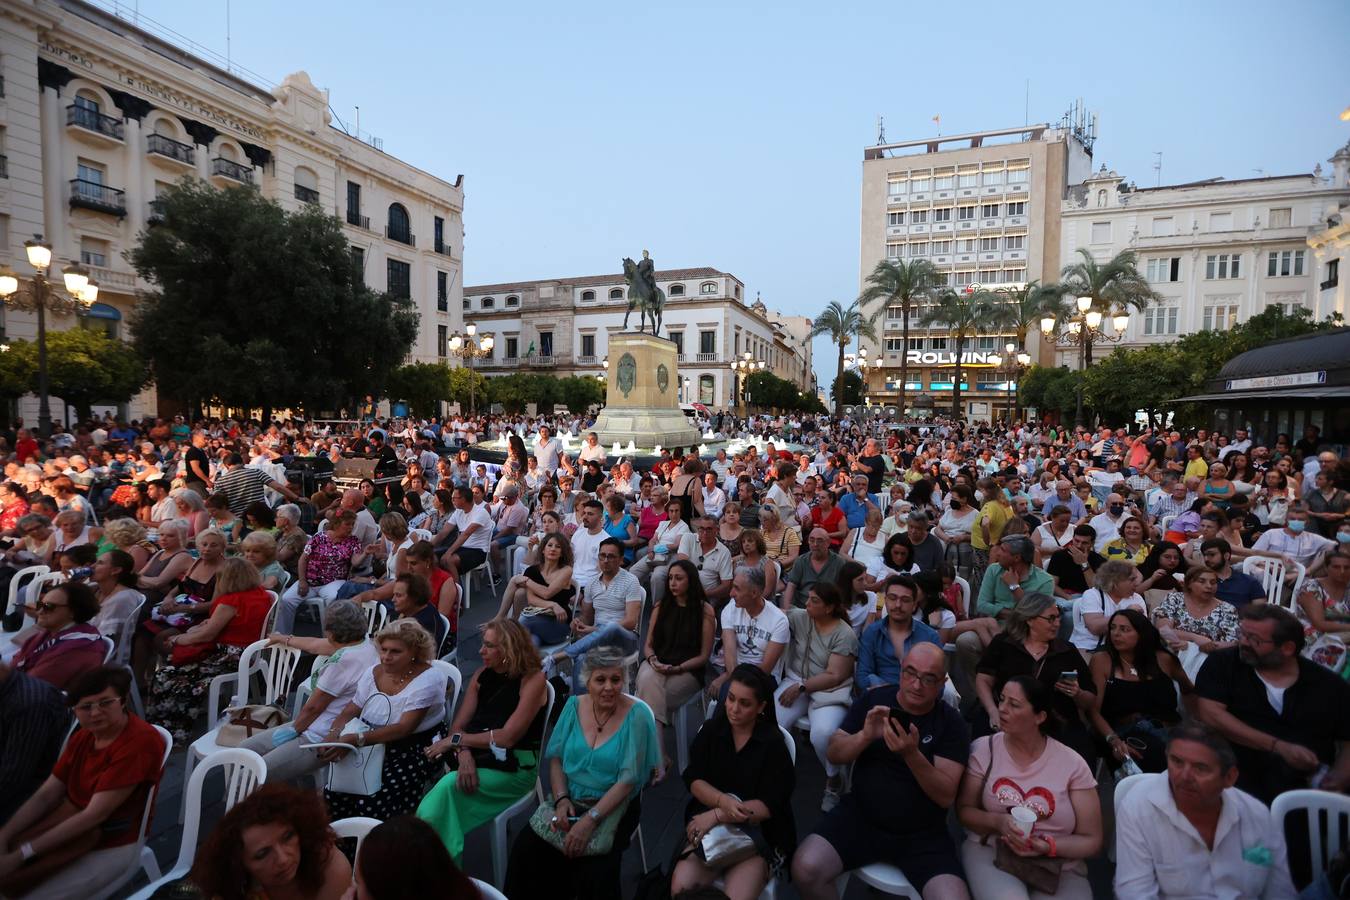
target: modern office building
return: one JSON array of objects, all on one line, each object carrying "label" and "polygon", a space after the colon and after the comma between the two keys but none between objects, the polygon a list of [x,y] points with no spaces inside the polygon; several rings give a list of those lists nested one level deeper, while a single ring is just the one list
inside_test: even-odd
[{"label": "modern office building", "polygon": [[[38,233],[53,245],[53,268],[81,262],[99,284],[98,301],[87,317],[49,319],[49,328],[100,327],[126,339],[126,320],[143,285],[123,256],[156,220],[155,198],[172,182],[192,176],[222,187],[250,185],[290,210],[312,203],[339,218],[372,288],[413,297],[422,324],[410,358],[430,362],[445,356],[445,335],[461,323],[464,194],[461,175],[452,183],[420,170],[383,151],[376,139],[362,140],[334,126],[328,95],[300,71],[273,87],[228,65],[187,50],[143,20],[129,21],[81,0],[35,0],[0,3],[0,260],[28,279],[23,242]],[[6,338],[33,338],[37,328],[32,314],[6,310],[2,327]],[[124,412],[134,418],[156,414],[158,402],[152,389],[137,397]],[[20,414],[33,421],[36,399],[20,403]]]},{"label": "modern office building", "polygon": [[[732,364],[747,352],[774,374],[798,384],[803,391],[815,391],[811,362],[810,319],[771,312],[760,299],[747,303],[743,283],[733,275],[712,267],[656,271],[657,284],[665,292],[662,335],[677,343],[681,400],[702,403],[712,408],[729,408],[736,405],[739,382]],[[488,377],[522,371],[548,372],[562,376],[602,374],[610,334],[624,330],[627,288],[622,273],[582,277],[466,286],[462,303],[464,322],[476,325],[480,333],[495,336],[491,355],[474,363]],[[637,330],[640,313],[633,311],[628,330]]]},{"label": "modern office building", "polygon": [[[1060,211],[1066,187],[1089,176],[1095,124],[1077,115],[1053,127],[1047,124],[878,144],[865,148],[862,172],[860,290],[879,261],[927,259],[937,268],[943,285],[958,289],[1019,287],[1030,281],[1055,281],[1061,266]],[[930,396],[939,411],[950,404],[956,349],[943,327],[925,328],[917,324],[925,309],[912,313],[908,347],[903,345],[901,310],[888,307],[879,321],[880,343],[868,344],[870,358],[879,364],[867,371],[866,392],[875,404],[885,405],[898,399],[901,356],[908,353],[910,375],[905,394],[910,404],[920,393]],[[981,334],[963,349],[963,413],[972,419],[988,419],[1001,409],[1009,387],[989,363],[989,353],[1003,353],[1009,334]],[[1032,337],[1026,350],[1039,360],[1041,352],[1039,339]]]},{"label": "modern office building", "polygon": [[[1139,347],[1202,330],[1226,330],[1273,305],[1308,309],[1319,320],[1333,313],[1350,314],[1337,272],[1348,241],[1341,210],[1350,202],[1350,148],[1341,148],[1332,158],[1329,173],[1319,165],[1310,173],[1228,180],[1220,177],[1191,183],[1140,188],[1104,166],[1080,184],[1071,187],[1063,203],[1061,256],[1067,260],[1083,247],[1102,263],[1125,250],[1136,251],[1141,271],[1163,300],[1132,316],[1124,334],[1106,333],[1118,346]],[[1079,359],[1075,348],[1058,348],[1056,363],[1076,367]]]}]

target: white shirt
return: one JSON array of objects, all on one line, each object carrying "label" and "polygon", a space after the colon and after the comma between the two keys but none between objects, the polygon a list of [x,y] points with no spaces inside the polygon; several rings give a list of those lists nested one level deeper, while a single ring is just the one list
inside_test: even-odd
[{"label": "white shirt", "polygon": [[725,507],[727,500],[726,492],[715,486],[710,489],[703,487],[703,506],[705,514],[715,519],[719,519]]},{"label": "white shirt", "polygon": [[574,560],[573,565],[573,579],[577,584],[585,585],[598,575],[598,552],[600,543],[611,536],[601,528],[594,535],[583,528],[578,528],[571,539]]},{"label": "white shirt", "polygon": [[682,538],[690,532],[687,524],[682,520],[673,523],[668,520],[659,524],[650,543],[652,548],[662,545],[666,547],[668,552],[672,554],[676,551]]},{"label": "white shirt", "polygon": [[698,568],[700,580],[705,590],[711,590],[720,586],[722,582],[732,580],[733,570],[730,552],[718,541],[714,541],[713,549],[705,553],[696,534],[690,533],[681,538],[677,553],[685,557]]},{"label": "white shirt", "polygon": [[[1114,883],[1115,895],[1132,900],[1247,900],[1254,897],[1264,900],[1292,900],[1297,897],[1289,871],[1283,831],[1262,802],[1235,788],[1224,789],[1213,849],[1209,849],[1195,828],[1176,807],[1166,773],[1143,775],[1116,809],[1117,859]],[[1247,856],[1262,857],[1269,853],[1270,865],[1248,862]]]},{"label": "white shirt", "polygon": [[[769,643],[777,643],[786,647],[791,636],[787,616],[774,604],[766,601],[759,615],[754,617],[733,602],[724,607],[721,618],[721,630],[734,632],[736,643],[736,660],[738,664],[757,664],[763,660]],[[771,674],[776,678],[781,678],[787,654],[783,652]]]},{"label": "white shirt", "polygon": [[461,546],[470,549],[476,549],[489,552],[494,527],[490,512],[482,505],[475,505],[467,512],[456,508],[450,519],[451,523],[461,532],[465,531],[469,525],[479,525],[477,529],[465,539]]},{"label": "white shirt", "polygon": [[1336,545],[1334,541],[1307,530],[1295,535],[1282,528],[1268,530],[1262,533],[1253,545],[1252,549],[1288,555],[1306,567],[1316,555],[1328,547]]},{"label": "white shirt", "polygon": [[556,438],[550,438],[546,443],[540,443],[537,439],[533,448],[533,454],[537,460],[540,468],[547,472],[551,472],[557,469],[559,465],[561,446]]},{"label": "white shirt", "polygon": [[592,460],[596,460],[603,464],[606,460],[606,452],[603,446],[598,442],[593,446],[588,443],[581,449],[579,456],[580,461],[584,463]]},{"label": "white shirt", "polygon": [[1095,551],[1100,554],[1104,552],[1106,544],[1119,537],[1119,526],[1129,515],[1127,511],[1118,519],[1112,518],[1108,513],[1103,512],[1093,516],[1087,523],[1096,530]]},{"label": "white shirt", "polygon": [[[627,570],[619,569],[607,585],[598,573],[595,577],[585,584],[584,599],[594,608],[594,623],[597,627],[610,624],[623,624],[628,603],[645,603],[646,595],[638,579]],[[639,611],[639,623],[642,616]]]},{"label": "white shirt", "polygon": [[1108,595],[1104,595],[1098,588],[1093,587],[1085,591],[1074,605],[1073,614],[1073,630],[1070,641],[1076,647],[1091,652],[1096,650],[1101,639],[1096,635],[1089,631],[1084,622],[1084,615],[1089,614],[1102,614],[1108,618],[1121,608],[1134,608],[1148,617],[1147,607],[1143,598],[1135,594],[1118,603]]},{"label": "white shirt", "polygon": [[371,671],[372,667],[379,662],[378,651],[373,642],[367,640],[358,645],[342,648],[321,667],[316,676],[311,676],[311,689],[322,691],[334,697],[330,703],[316,718],[304,735],[308,742],[320,742],[324,740],[334,720],[351,700],[361,677]]},{"label": "white shirt", "polygon": [[417,727],[415,733],[424,733],[444,720],[447,683],[447,675],[436,667],[432,666],[413,679],[398,694],[390,695],[381,693],[376,686],[373,667],[368,669],[359,677],[352,702],[363,710],[360,717],[375,727],[396,722],[407,712],[424,708],[426,712]]}]

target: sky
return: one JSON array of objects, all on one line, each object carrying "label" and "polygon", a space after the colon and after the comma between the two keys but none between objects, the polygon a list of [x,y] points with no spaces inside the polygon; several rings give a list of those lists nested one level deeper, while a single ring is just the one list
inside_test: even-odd
[{"label": "sky", "polygon": [[[449,181],[465,174],[465,284],[619,272],[621,258],[649,249],[659,268],[710,266],[733,273],[770,308],[813,317],[832,299],[848,304],[859,292],[859,205],[863,147],[876,142],[878,115],[891,142],[933,136],[936,114],[946,135],[1057,120],[1078,97],[1100,122],[1094,159],[1143,186],[1156,184],[1155,151],[1162,151],[1162,183],[1308,172],[1350,139],[1350,124],[1337,118],[1350,104],[1350,0],[1136,0],[1132,2],[910,3],[686,2],[462,3],[386,0],[377,4],[332,0],[118,0],[123,16],[137,13],[223,55],[228,44],[231,62],[274,82],[299,69],[328,91],[337,118],[377,136],[387,152]],[[815,343],[815,367],[823,388],[834,379],[835,353],[822,337]]]}]

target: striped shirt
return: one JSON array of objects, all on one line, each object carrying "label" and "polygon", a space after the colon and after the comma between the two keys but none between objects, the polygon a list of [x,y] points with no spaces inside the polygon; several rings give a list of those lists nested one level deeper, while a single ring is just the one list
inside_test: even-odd
[{"label": "striped shirt", "polygon": [[273,479],[270,474],[259,469],[240,466],[221,473],[215,480],[214,491],[218,493],[224,493],[228,499],[230,511],[236,516],[242,517],[246,508],[252,503],[262,501],[264,497],[264,488],[271,484]]},{"label": "striped shirt", "polygon": [[0,684],[0,784],[6,787],[0,794],[0,821],[7,821],[43,782],[52,771],[69,726],[70,716],[59,690],[47,682],[13,669]]}]

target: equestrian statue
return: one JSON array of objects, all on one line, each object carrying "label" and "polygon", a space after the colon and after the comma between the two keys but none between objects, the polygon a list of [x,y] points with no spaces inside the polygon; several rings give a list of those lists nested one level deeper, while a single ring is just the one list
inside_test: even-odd
[{"label": "equestrian statue", "polygon": [[651,317],[654,336],[659,336],[665,295],[656,283],[654,265],[647,250],[643,250],[641,262],[636,263],[630,258],[623,258],[624,277],[628,287],[627,293],[628,307],[622,328],[627,329],[629,316],[635,308],[641,310],[640,333],[645,332],[647,317]]}]

